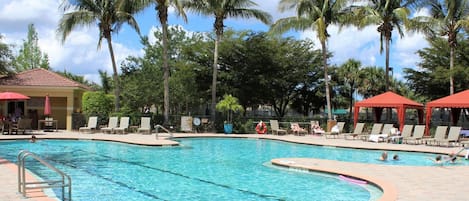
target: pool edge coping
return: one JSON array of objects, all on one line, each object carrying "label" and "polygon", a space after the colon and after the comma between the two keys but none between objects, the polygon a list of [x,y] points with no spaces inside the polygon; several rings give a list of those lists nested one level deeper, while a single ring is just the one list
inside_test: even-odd
[{"label": "pool edge coping", "polygon": [[[397,189],[393,183],[391,182],[367,175],[362,174],[354,172],[322,167],[317,165],[315,166],[296,163],[294,159],[311,159],[313,158],[277,158],[271,160],[271,164],[283,167],[290,168],[297,168],[304,169],[310,171],[316,172],[320,172],[332,174],[341,175],[357,178],[368,182],[374,185],[382,190],[383,194],[377,201],[395,201],[398,197],[398,193]],[[340,161],[340,163],[352,163],[350,162],[346,162]],[[315,160],[325,160],[323,159],[313,159]]]}]

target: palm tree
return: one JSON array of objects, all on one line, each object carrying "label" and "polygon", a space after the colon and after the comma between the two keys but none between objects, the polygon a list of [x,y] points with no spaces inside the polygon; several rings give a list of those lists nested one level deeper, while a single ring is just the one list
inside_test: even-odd
[{"label": "palm tree", "polygon": [[346,86],[349,93],[349,119],[352,119],[352,111],[354,100],[353,95],[357,89],[361,71],[360,66],[361,68],[361,62],[353,59],[350,59],[344,63],[338,70],[339,77],[343,79],[344,81],[345,86]]},{"label": "palm tree", "polygon": [[446,36],[450,50],[450,94],[454,94],[454,83],[453,72],[455,56],[455,50],[458,45],[457,36],[463,29],[469,27],[469,0],[428,0],[423,2],[422,6],[429,7],[430,16],[421,16],[416,18],[413,22],[415,22],[411,28],[418,31],[422,31],[431,39],[440,36]]},{"label": "palm tree", "polygon": [[214,51],[213,66],[212,84],[211,95],[211,121],[215,123],[216,117],[216,101],[217,103],[216,94],[217,75],[218,65],[218,48],[224,32],[224,20],[229,17],[251,18],[253,17],[257,19],[266,24],[271,24],[271,16],[266,12],[256,9],[252,9],[250,8],[258,5],[250,0],[193,0],[188,2],[183,6],[196,13],[204,15],[212,15],[216,18],[213,25],[214,27],[214,31],[216,35]]},{"label": "palm tree", "polygon": [[378,25],[377,31],[380,33],[380,53],[384,52],[383,51],[383,40],[385,43],[385,87],[385,91],[389,90],[389,73],[390,69],[389,64],[390,43],[392,38],[392,32],[396,27],[400,36],[403,37],[404,33],[403,27],[409,19],[410,11],[411,6],[415,6],[420,0],[371,0],[369,4],[356,9],[357,14],[358,18],[357,28],[363,28],[370,25]]},{"label": "palm tree", "polygon": [[61,37],[62,44],[66,39],[73,29],[79,26],[85,26],[98,25],[99,31],[98,49],[101,47],[101,43],[103,38],[107,40],[108,48],[110,53],[113,70],[113,76],[115,88],[115,111],[120,111],[120,86],[115,57],[112,45],[112,33],[117,33],[125,22],[126,23],[140,34],[140,30],[136,21],[132,15],[140,10],[138,9],[128,9],[124,6],[125,0],[78,0],[70,1],[64,0],[61,5],[65,13],[59,21],[57,32]]},{"label": "palm tree", "polygon": [[182,5],[181,0],[139,0],[137,5],[142,5],[145,7],[155,4],[155,9],[157,13],[157,18],[161,24],[162,30],[162,40],[163,52],[162,57],[163,63],[164,97],[164,124],[169,124],[169,112],[170,106],[169,99],[170,101],[169,94],[169,82],[170,72],[168,50],[168,15],[169,7],[174,7],[177,14],[183,17],[184,21],[187,21],[187,18],[183,9]]},{"label": "palm tree", "polygon": [[291,29],[302,31],[312,29],[316,31],[317,35],[316,35],[321,44],[323,61],[326,98],[328,114],[328,120],[332,120],[331,100],[330,95],[328,70],[327,57],[327,40],[330,35],[328,34],[327,29],[329,25],[334,23],[338,24],[344,21],[340,18],[348,14],[344,9],[348,1],[344,0],[281,0],[279,6],[279,7],[282,12],[287,10],[296,9],[297,16],[289,17],[280,19],[273,24],[271,31],[275,33],[283,33]]}]

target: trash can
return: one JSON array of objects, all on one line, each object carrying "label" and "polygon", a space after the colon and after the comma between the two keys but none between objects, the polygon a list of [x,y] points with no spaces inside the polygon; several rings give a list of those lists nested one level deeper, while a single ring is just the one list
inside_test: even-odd
[{"label": "trash can", "polygon": [[327,130],[325,131],[329,132],[332,130],[330,129],[338,123],[336,122],[338,121],[334,120],[331,119],[327,121]]}]

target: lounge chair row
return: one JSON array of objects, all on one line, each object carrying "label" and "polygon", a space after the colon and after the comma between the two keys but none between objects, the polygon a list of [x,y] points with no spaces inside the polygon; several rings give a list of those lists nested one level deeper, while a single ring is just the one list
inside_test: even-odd
[{"label": "lounge chair row", "polygon": [[[280,128],[278,120],[270,120],[271,132],[272,134],[277,135],[288,134],[288,130]],[[305,135],[309,133],[308,129],[307,129],[300,127],[299,123],[297,122],[291,122],[290,125],[290,131],[295,135]],[[311,121],[310,124],[311,128],[310,129],[312,134],[316,134],[320,135],[325,134],[325,131],[320,127],[318,122],[316,121]]]},{"label": "lounge chair row", "polygon": [[[80,127],[79,130],[81,132],[88,132],[92,133],[98,130],[99,129],[104,133],[109,133],[124,134],[128,132],[129,130],[129,126],[130,118],[128,117],[120,117],[120,121],[118,121],[118,117],[111,117],[110,116],[109,121],[107,126],[102,128],[98,128],[98,117],[96,116],[90,116],[87,125],[84,127]],[[137,130],[138,134],[139,132],[151,134],[151,118],[149,117],[142,117],[141,120],[141,125]]]},{"label": "lounge chair row", "polygon": [[441,146],[447,146],[456,145],[459,141],[461,127],[457,126],[453,126],[449,127],[449,133],[448,130],[448,126],[439,126],[436,128],[434,137],[430,138],[424,138],[425,130],[425,125],[404,125],[401,133],[398,135],[393,134],[393,124],[387,124],[377,123],[373,124],[372,128],[370,133],[366,134],[363,132],[365,124],[363,123],[357,123],[357,124],[352,133],[343,133],[345,139],[360,139],[365,141],[380,142],[401,142],[407,144],[421,144]]}]

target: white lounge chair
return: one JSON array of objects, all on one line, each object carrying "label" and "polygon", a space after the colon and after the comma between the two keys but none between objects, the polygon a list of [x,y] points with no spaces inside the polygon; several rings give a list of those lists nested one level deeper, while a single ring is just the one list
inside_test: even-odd
[{"label": "white lounge chair", "polygon": [[83,127],[80,127],[79,130],[80,132],[89,131],[91,133],[96,130],[97,126],[97,122],[98,118],[97,116],[91,116],[88,121],[87,126]]},{"label": "white lounge chair", "polygon": [[383,141],[384,138],[387,138],[388,135],[386,134],[381,134],[383,125],[382,123],[374,123],[371,131],[369,135],[368,136],[368,141],[375,142]]},{"label": "white lounge chair", "polygon": [[440,146],[443,144],[447,144],[445,145],[449,147],[450,143],[454,143],[458,142],[460,134],[461,128],[460,126],[451,126],[448,133],[448,137],[445,139],[440,139],[435,140],[435,143]]},{"label": "white lounge chair", "polygon": [[439,141],[445,139],[448,127],[449,126],[437,126],[434,137],[432,138],[425,138],[421,140],[427,145],[437,145],[437,141]]},{"label": "white lounge chair", "polygon": [[279,125],[278,120],[270,120],[270,124],[272,133],[273,134],[281,135],[279,134],[282,133],[287,134],[287,131],[283,129],[280,129]]},{"label": "white lounge chair", "polygon": [[151,134],[151,129],[152,131],[151,124],[151,118],[149,117],[142,117],[141,120],[141,124],[139,128],[137,130],[138,133],[142,132],[144,133]]},{"label": "white lounge chair", "polygon": [[129,127],[129,123],[130,119],[129,117],[122,117],[120,118],[119,127],[115,128],[114,130],[116,134],[118,133],[123,134],[127,133]]},{"label": "white lounge chair", "polygon": [[364,130],[365,123],[357,123],[355,127],[353,132],[351,133],[345,133],[344,135],[344,139],[351,139],[347,136],[351,136],[353,140],[354,139],[360,139],[363,134],[363,130]]},{"label": "white lounge chair", "polygon": [[414,128],[413,132],[411,137],[403,137],[403,143],[409,144],[418,144],[422,141],[424,133],[425,133],[425,125],[416,125]]},{"label": "white lounge chair", "polygon": [[104,133],[114,133],[114,129],[117,128],[118,124],[118,117],[116,116],[112,117],[110,117],[109,120],[107,127],[100,128],[102,129],[100,130]]},{"label": "white lounge chair", "polygon": [[338,137],[343,131],[344,125],[345,127],[345,122],[337,122],[336,127],[337,125],[338,129],[337,131],[332,129],[331,132],[325,133],[325,136],[326,138],[331,137]]}]

